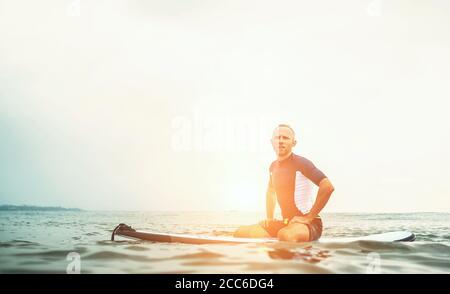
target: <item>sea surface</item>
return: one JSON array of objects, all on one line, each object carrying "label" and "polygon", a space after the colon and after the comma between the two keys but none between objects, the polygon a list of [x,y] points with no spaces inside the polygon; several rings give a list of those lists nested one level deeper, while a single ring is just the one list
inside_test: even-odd
[{"label": "sea surface", "polygon": [[190,273],[365,273],[369,274],[386,273],[400,274],[405,273],[450,273],[450,213],[363,214],[338,213],[322,215],[324,226],[323,237],[361,236],[391,231],[406,230],[414,232],[417,238],[415,242],[389,243],[359,241],[344,243],[323,243],[317,242],[293,244],[248,244],[226,245],[221,244],[199,245],[160,243],[129,240],[120,237],[115,241],[110,241],[111,232],[118,223],[126,223],[137,229],[165,232],[220,236],[230,236],[239,225],[256,223],[262,218],[262,214],[237,212],[143,212],[73,211],[0,211],[0,273]]}]

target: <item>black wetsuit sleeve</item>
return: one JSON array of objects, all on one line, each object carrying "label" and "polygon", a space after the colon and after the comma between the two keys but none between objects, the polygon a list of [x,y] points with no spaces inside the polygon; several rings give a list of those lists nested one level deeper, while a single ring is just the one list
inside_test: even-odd
[{"label": "black wetsuit sleeve", "polygon": [[326,175],[320,170],[309,160],[305,158],[301,158],[300,170],[304,176],[305,176],[315,184],[318,186],[321,180],[322,181],[325,177],[326,179]]}]

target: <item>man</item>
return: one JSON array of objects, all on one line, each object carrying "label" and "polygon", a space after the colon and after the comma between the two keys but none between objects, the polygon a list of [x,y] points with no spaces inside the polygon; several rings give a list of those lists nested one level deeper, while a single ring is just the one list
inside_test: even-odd
[{"label": "man", "polygon": [[[277,237],[280,241],[299,242],[304,242],[316,240],[321,236],[322,230],[322,222],[319,214],[327,203],[334,189],[330,181],[312,162],[305,158],[297,155],[292,152],[292,148],[296,145],[295,134],[294,130],[288,125],[280,124],[275,129],[272,136],[271,143],[278,158],[270,166],[270,176],[269,183],[266,195],[266,209],[267,219],[256,225],[246,226],[240,227],[234,234],[235,237],[247,237],[254,238]],[[315,184],[319,187],[316,199],[312,207],[308,207],[307,202],[311,188],[310,190],[311,182]],[[277,200],[281,210],[283,220],[274,220],[274,214],[275,207]]]}]

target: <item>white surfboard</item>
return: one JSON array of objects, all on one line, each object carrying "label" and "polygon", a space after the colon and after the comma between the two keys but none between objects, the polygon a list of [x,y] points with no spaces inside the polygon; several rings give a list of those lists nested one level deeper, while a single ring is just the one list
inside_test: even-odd
[{"label": "white surfboard", "polygon": [[[209,236],[205,236],[189,234],[176,234],[134,230],[133,228],[124,224],[120,224],[114,229],[111,238],[114,242],[114,236],[120,236],[128,238],[156,242],[176,243],[197,244],[227,244],[254,243],[258,244],[271,243],[277,243],[280,241],[275,238],[239,238],[229,237]],[[342,242],[365,241],[392,242],[407,242],[415,240],[415,236],[412,232],[406,231],[397,231],[358,237],[322,238],[315,242],[325,243]]]},{"label": "white surfboard", "polygon": [[389,232],[358,237],[346,237],[326,238],[322,238],[318,241],[324,243],[339,242],[343,242],[366,241],[390,242],[410,242],[415,240],[415,236],[412,232],[406,231],[392,231],[394,232]]}]

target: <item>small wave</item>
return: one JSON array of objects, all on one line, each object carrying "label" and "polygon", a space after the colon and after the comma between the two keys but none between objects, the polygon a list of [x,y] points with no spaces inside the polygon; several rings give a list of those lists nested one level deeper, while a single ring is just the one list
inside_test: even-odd
[{"label": "small wave", "polygon": [[329,249],[349,249],[369,251],[377,251],[392,250],[408,252],[406,251],[412,251],[411,243],[403,242],[384,242],[365,240],[356,240],[358,241],[344,242],[335,242],[323,243],[318,246]]},{"label": "small wave", "polygon": [[148,262],[153,261],[157,261],[160,259],[154,258],[150,258],[146,256],[138,255],[134,255],[127,253],[122,253],[111,251],[100,251],[83,257],[83,260],[109,260],[118,259],[123,260],[144,261]]},{"label": "small wave", "polygon": [[135,251],[146,251],[151,250],[147,247],[135,245],[133,245],[125,247],[125,249]]},{"label": "small wave", "polygon": [[166,271],[158,272],[158,274],[193,274],[197,272],[193,270],[180,270],[178,271]]},{"label": "small wave", "polygon": [[65,273],[65,271],[57,270],[51,270],[35,269],[37,270],[22,268],[7,268],[3,269],[0,269],[0,273],[15,274],[61,274]]},{"label": "small wave", "polygon": [[182,255],[173,256],[172,259],[196,259],[201,258],[199,259],[206,258],[204,259],[214,258],[218,258],[226,256],[224,255],[212,252],[206,251],[200,251],[202,252],[188,254]]},{"label": "small wave", "polygon": [[318,263],[326,259],[331,256],[330,251],[326,250],[314,249],[310,248],[299,250],[280,249],[276,249],[268,251],[268,254],[271,259],[292,260],[302,261],[304,262],[313,264]]},{"label": "small wave", "polygon": [[0,248],[3,247],[24,247],[37,246],[41,245],[39,243],[23,240],[11,240],[13,241],[0,242]]},{"label": "small wave", "polygon": [[46,251],[37,252],[17,253],[13,255],[15,256],[36,256],[49,257],[60,258],[64,258],[66,257],[68,253],[72,252],[73,251],[65,250],[50,250]]},{"label": "small wave", "polygon": [[270,272],[275,274],[288,273],[294,273],[299,274],[297,273],[320,274],[325,274],[334,273],[329,269],[321,266],[317,264],[303,263],[288,263],[282,261],[278,262],[271,262],[269,266],[267,263],[261,262],[250,262],[246,264],[245,272],[256,272],[254,271],[266,272],[269,270]]},{"label": "small wave", "polygon": [[83,235],[90,236],[96,236],[103,235],[99,232],[89,232]]},{"label": "small wave", "polygon": [[114,246],[126,244],[139,244],[144,243],[144,241],[136,240],[132,240],[129,239],[125,240],[116,240],[112,241],[110,240],[106,240],[96,241],[95,244],[98,245],[109,245]]},{"label": "small wave", "polygon": [[186,266],[194,266],[198,267],[205,266],[241,266],[242,264],[242,262],[219,261],[214,259],[201,259],[203,260],[198,260],[185,262],[181,263],[181,265]]},{"label": "small wave", "polygon": [[417,252],[422,252],[430,254],[442,255],[446,255],[449,259],[450,257],[450,244],[446,242],[447,243],[429,242],[412,242],[411,247]]}]

